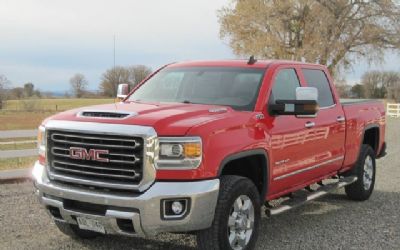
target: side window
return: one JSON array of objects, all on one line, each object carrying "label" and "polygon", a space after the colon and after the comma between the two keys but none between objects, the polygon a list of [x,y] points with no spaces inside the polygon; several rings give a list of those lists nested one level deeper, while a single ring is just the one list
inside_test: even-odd
[{"label": "side window", "polygon": [[279,71],[274,80],[273,85],[272,91],[269,99],[269,103],[275,103],[275,100],[295,100],[296,98],[296,87],[300,87],[300,83],[296,73],[295,69],[283,69]]},{"label": "side window", "polygon": [[304,76],[308,86],[317,88],[318,90],[318,103],[320,107],[328,107],[334,104],[334,102],[330,86],[327,78],[324,72],[320,70],[306,69],[302,69]]}]

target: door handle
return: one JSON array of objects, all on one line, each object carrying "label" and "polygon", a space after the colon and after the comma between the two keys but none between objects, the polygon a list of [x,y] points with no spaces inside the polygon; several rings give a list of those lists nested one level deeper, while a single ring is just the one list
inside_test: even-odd
[{"label": "door handle", "polygon": [[306,122],[305,125],[306,128],[311,128],[315,126],[315,123],[313,122]]},{"label": "door handle", "polygon": [[337,118],[337,122],[344,122],[345,121],[345,117],[343,116],[338,116]]}]

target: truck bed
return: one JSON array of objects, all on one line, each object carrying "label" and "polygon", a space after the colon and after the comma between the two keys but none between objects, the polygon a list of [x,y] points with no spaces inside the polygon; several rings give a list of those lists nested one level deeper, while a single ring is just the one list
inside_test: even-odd
[{"label": "truck bed", "polygon": [[342,105],[346,120],[346,154],[344,163],[344,167],[354,164],[359,153],[358,151],[362,142],[362,138],[364,135],[364,130],[373,126],[379,126],[379,138],[381,138],[375,150],[376,150],[378,154],[382,146],[385,133],[385,109],[384,104],[381,100],[375,99],[341,99],[340,102]]}]

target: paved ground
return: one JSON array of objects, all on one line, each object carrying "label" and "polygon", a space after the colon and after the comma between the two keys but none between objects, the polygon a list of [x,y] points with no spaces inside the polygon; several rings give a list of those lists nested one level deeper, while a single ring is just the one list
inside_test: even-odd
[{"label": "paved ground", "polygon": [[[257,249],[375,249],[400,249],[400,141],[400,119],[389,119],[389,129],[387,137],[389,150],[389,155],[385,158],[378,161],[378,172],[376,189],[370,200],[365,202],[355,202],[348,200],[342,190],[284,214],[268,219],[264,217],[262,221],[262,228]],[[152,239],[141,239],[106,236],[95,241],[74,241],[59,233],[45,212],[38,204],[34,196],[31,182],[15,184],[5,184],[0,186],[0,249],[87,249],[91,250],[104,249],[195,249],[195,238],[191,236],[164,234]]]},{"label": "paved ground", "polygon": [[[32,168],[27,168],[26,169],[22,169],[4,170],[0,171],[0,184],[1,182],[2,181],[10,181],[14,179],[29,178],[31,177]],[[1,189],[1,185],[0,187]]]},{"label": "paved ground", "polygon": [[33,137],[37,136],[37,130],[12,130],[8,131],[0,131],[0,138],[18,138],[29,137]]}]

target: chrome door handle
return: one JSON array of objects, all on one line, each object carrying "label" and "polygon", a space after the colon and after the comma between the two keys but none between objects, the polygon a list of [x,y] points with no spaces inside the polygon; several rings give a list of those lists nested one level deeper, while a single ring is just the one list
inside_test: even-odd
[{"label": "chrome door handle", "polygon": [[315,123],[313,122],[306,122],[305,125],[306,128],[311,128],[315,126]]},{"label": "chrome door handle", "polygon": [[345,117],[343,116],[338,116],[337,118],[337,122],[344,122],[345,121]]}]

